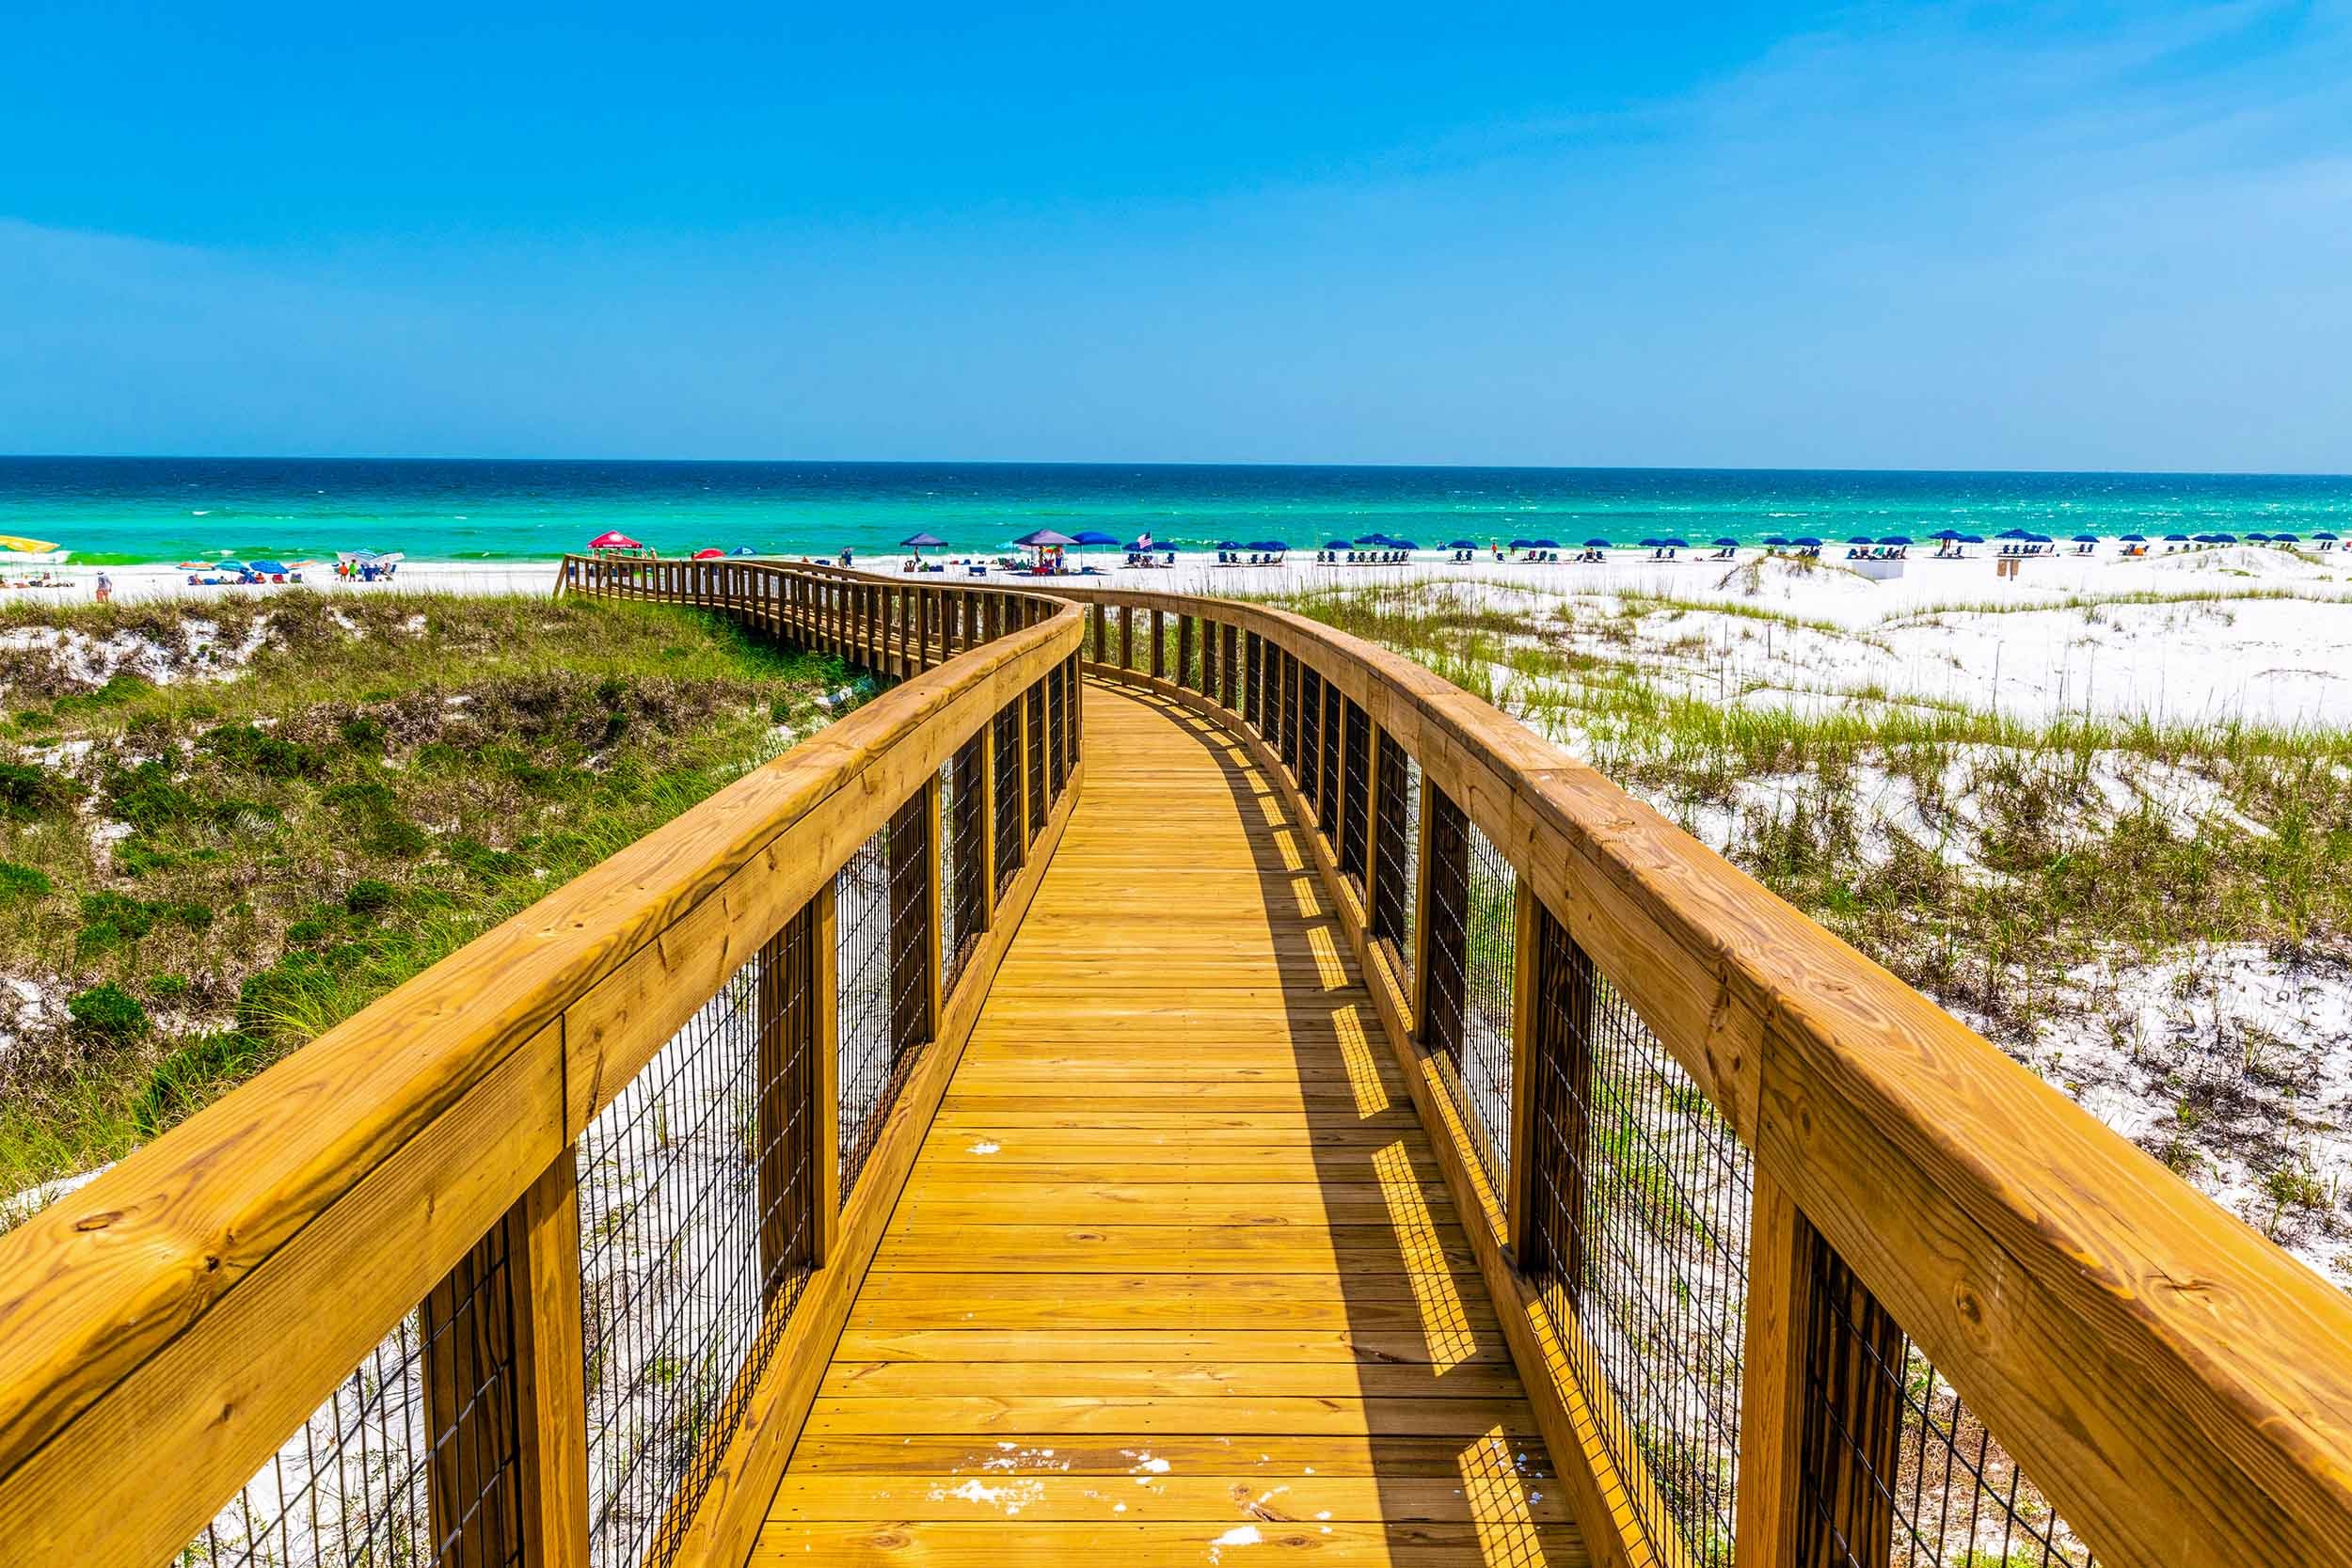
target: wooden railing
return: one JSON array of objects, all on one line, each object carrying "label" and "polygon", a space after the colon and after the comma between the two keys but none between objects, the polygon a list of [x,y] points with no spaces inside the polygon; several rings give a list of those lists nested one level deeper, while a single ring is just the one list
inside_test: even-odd
[{"label": "wooden railing", "polygon": [[[1075,671],[1161,694],[1221,723],[1275,780],[1361,962],[1592,1549],[1622,1565],[1942,1562],[2324,1563],[2352,1560],[2352,1304],[1961,1025],[1602,779],[1480,701],[1376,647],[1265,606],[1053,584],[1051,596],[810,567],[567,561],[564,591],[704,603],[906,683],[500,928],[0,1242],[0,1563],[154,1563],[222,1531],[279,1529],[344,1561],[397,1525],[440,1561],[737,1563],[990,975],[1051,853],[1080,773]],[[682,1239],[727,1289],[673,1291]],[[718,1245],[690,1223],[710,1193],[736,1223]]]},{"label": "wooden railing", "polygon": [[1279,783],[1373,988],[1596,1555],[1624,1564],[2297,1564],[2352,1562],[2352,1302],[1934,1006],[1648,809],[1489,705],[1379,647],[1257,604],[1055,584],[1088,609],[1088,673],[1167,695],[1224,723]]},{"label": "wooden railing", "polygon": [[880,585],[763,562],[628,568],[570,560],[561,585],[577,594],[657,593],[723,609],[792,641],[830,650],[903,682],[500,927],[0,1239],[0,1564],[340,1563],[740,1563],[834,1340],[1003,951],[1052,855],[1080,784],[1075,607],[1005,589]]}]

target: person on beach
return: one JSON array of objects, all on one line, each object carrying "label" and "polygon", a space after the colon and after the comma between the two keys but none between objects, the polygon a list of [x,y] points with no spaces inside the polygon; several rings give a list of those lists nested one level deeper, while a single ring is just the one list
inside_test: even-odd
[{"label": "person on beach", "polygon": [[103,603],[110,601],[113,589],[109,574],[102,570],[96,575],[95,596],[97,602]]}]

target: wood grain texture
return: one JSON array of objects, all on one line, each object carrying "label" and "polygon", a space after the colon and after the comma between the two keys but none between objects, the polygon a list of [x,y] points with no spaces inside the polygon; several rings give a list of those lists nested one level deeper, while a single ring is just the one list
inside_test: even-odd
[{"label": "wood grain texture", "polygon": [[[1246,1529],[1356,1560],[1569,1564],[1584,1559],[1497,1322],[1395,1063],[1372,1040],[1378,1022],[1309,864],[1282,846],[1292,829],[1256,768],[1196,717],[1091,686],[1086,690],[1087,790],[1001,968],[844,1329],[752,1560],[1059,1561],[1097,1548],[1199,1563]],[[1174,894],[1132,897],[1137,863],[1181,866]],[[1117,1478],[1106,1489],[1056,1466],[1082,1450]]]},{"label": "wood grain texture", "polygon": [[1494,844],[1775,1175],[1800,1208],[2103,1558],[2199,1564],[2352,1560],[2352,1303],[1950,1017],[1608,782],[1476,698],[1364,641],[1263,606],[1079,587],[1060,592],[1084,603],[1170,603],[1247,626],[1367,709]]}]

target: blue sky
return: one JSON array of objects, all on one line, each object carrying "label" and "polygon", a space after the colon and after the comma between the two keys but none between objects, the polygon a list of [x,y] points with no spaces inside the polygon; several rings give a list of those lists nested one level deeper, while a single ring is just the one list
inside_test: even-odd
[{"label": "blue sky", "polygon": [[2352,463],[2352,21],[2344,6],[1338,6],[465,7],[168,6],[17,0],[0,87],[0,451],[2159,468],[2345,472]]}]

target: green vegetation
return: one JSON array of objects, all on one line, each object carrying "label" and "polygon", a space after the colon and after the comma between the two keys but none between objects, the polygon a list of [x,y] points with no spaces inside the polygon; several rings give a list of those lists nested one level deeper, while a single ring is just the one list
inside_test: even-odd
[{"label": "green vegetation", "polygon": [[1,613],[0,757],[0,1197],[119,1156],[569,879],[730,783],[822,721],[817,699],[850,681],[839,661],[788,656],[696,611],[591,602],[415,596],[286,597],[220,605],[148,604]]},{"label": "green vegetation", "polygon": [[1673,618],[1692,610],[1773,624],[1781,633],[1871,639],[1743,605],[1685,604],[1636,594],[1498,606],[1496,594],[1375,587],[1321,590],[1284,600],[1286,607],[1400,652],[1523,718],[1727,853],[1735,863],[1906,979],[2020,1042],[2064,995],[2053,983],[2068,969],[2118,947],[2148,958],[2190,942],[2254,942],[2312,961],[2343,962],[2352,924],[2352,730],[2282,730],[2233,722],[2179,725],[2075,718],[2047,722],[1856,687],[1789,692],[1746,687],[1710,695],[1662,669],[1657,649],[1691,651],[1671,638]]}]

